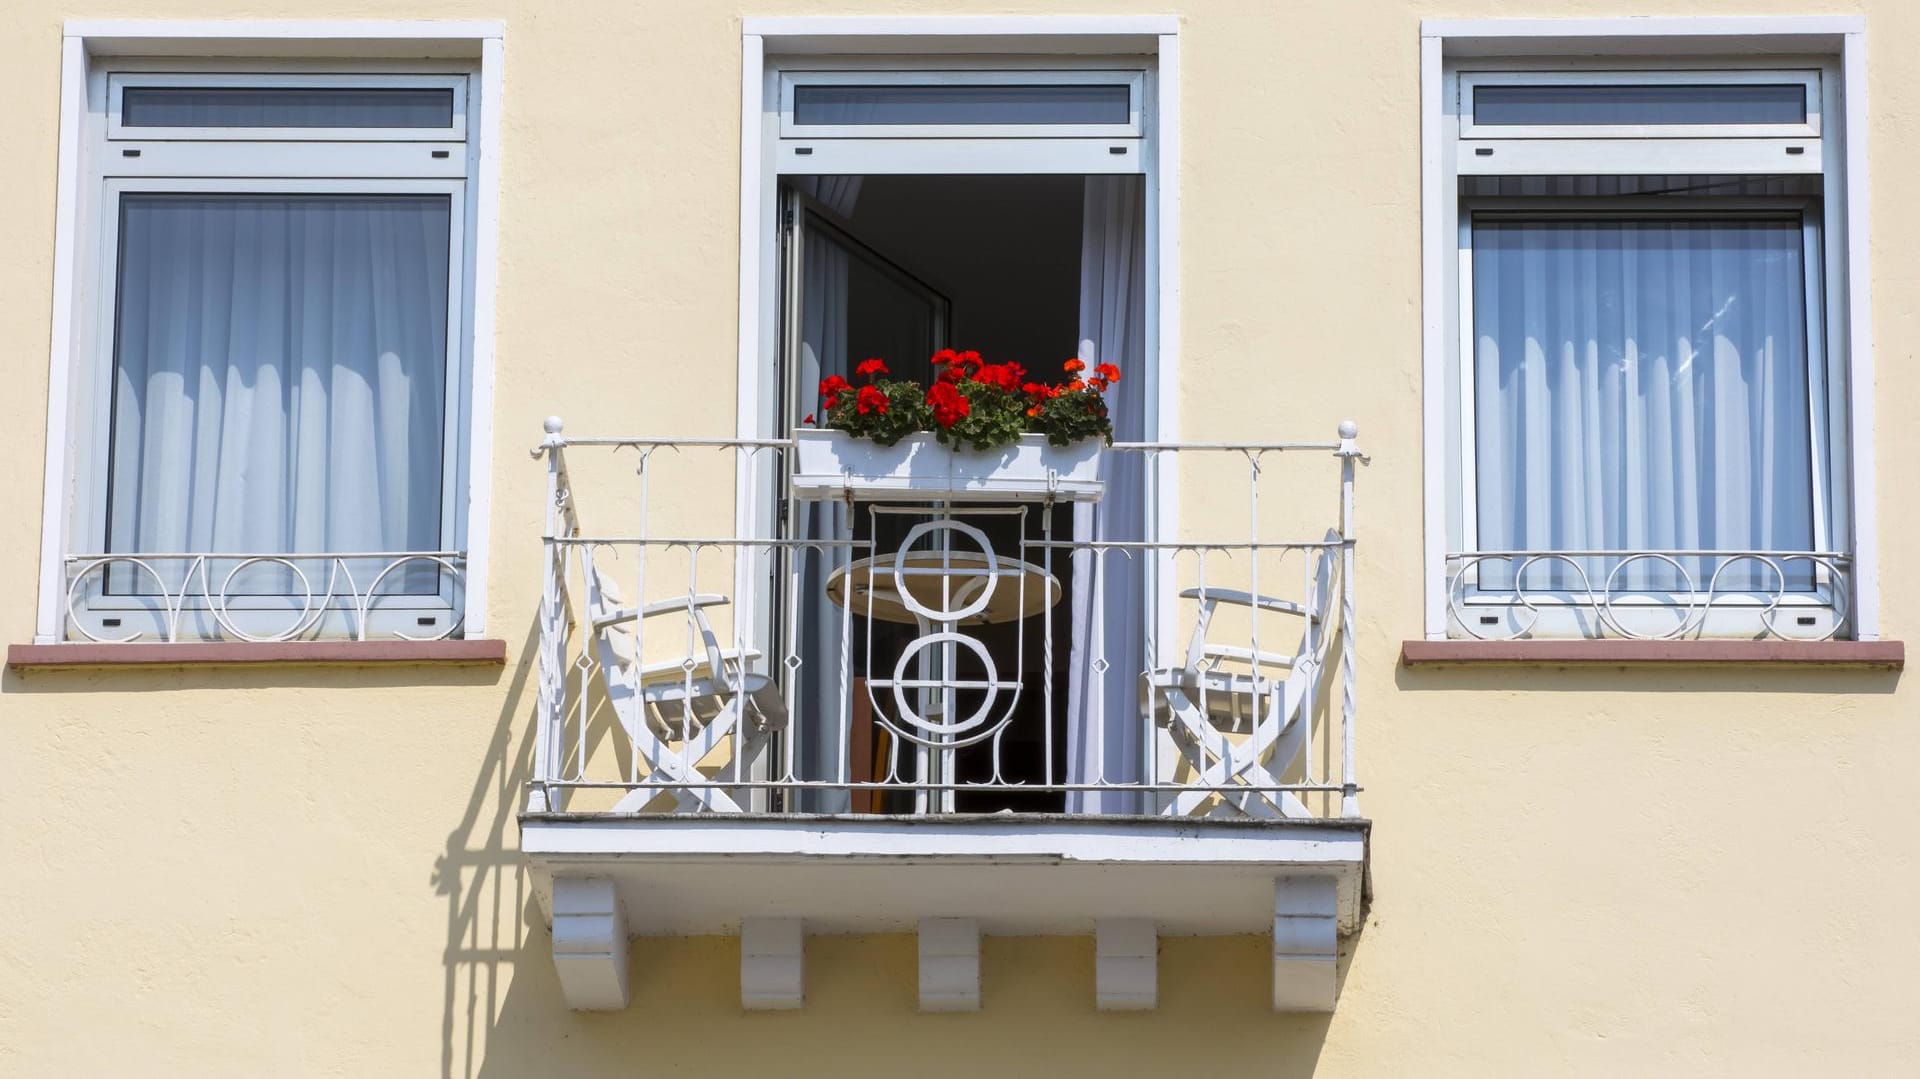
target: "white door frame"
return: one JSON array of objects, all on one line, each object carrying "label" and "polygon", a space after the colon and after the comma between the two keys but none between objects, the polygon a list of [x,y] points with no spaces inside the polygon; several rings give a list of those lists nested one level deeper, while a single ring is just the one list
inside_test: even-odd
[{"label": "white door frame", "polygon": [[[1152,60],[1147,82],[1154,118],[1142,152],[1147,198],[1146,440],[1166,442],[1178,439],[1177,395],[1169,391],[1179,378],[1179,78],[1178,19],[1173,16],[825,16],[817,17],[749,17],[742,21],[738,345],[736,438],[768,438],[775,429],[770,389],[777,338],[777,171],[766,148],[778,134],[779,113],[766,107],[770,56],[818,54],[923,57],[942,55],[1140,55]],[[752,476],[743,462],[736,484],[737,535],[756,535],[765,511],[758,492],[767,478]],[[1162,455],[1157,511],[1150,526],[1156,536],[1174,535],[1178,518],[1172,463]],[[746,597],[755,587],[744,559],[735,594]],[[1161,639],[1172,639],[1171,607],[1158,612]]]}]

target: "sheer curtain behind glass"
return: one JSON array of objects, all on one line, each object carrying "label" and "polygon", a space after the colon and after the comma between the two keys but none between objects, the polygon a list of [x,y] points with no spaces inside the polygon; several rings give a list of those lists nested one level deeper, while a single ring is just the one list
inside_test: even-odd
[{"label": "sheer curtain behind glass", "polygon": [[[1068,781],[1073,784],[1138,782],[1142,777],[1140,680],[1145,667],[1145,558],[1111,547],[1098,556],[1083,548],[1072,555],[1071,653],[1068,688]],[[1137,176],[1098,176],[1086,178],[1082,238],[1079,357],[1090,366],[1107,361],[1122,369],[1123,378],[1107,395],[1116,441],[1140,441],[1146,436],[1145,247],[1144,184]],[[1073,537],[1080,542],[1126,542],[1145,538],[1145,467],[1140,454],[1108,453],[1099,466],[1107,490],[1099,504],[1075,504]],[[1137,794],[1122,791],[1070,792],[1066,810],[1078,813],[1126,813],[1139,811]],[[1095,658],[1105,659],[1105,671],[1094,670]]]},{"label": "sheer curtain behind glass", "polygon": [[[1810,550],[1814,541],[1803,235],[1799,220],[1481,220],[1472,227],[1475,410],[1479,549],[1583,549]],[[1685,587],[1673,570],[1642,561],[1615,586],[1664,590]],[[1744,562],[1722,576],[1722,588],[1774,588],[1771,573]],[[1529,587],[1571,587],[1579,580],[1568,566],[1539,566],[1522,582]],[[1715,567],[1709,559],[1681,560],[1702,590]],[[1603,586],[1611,560],[1584,563],[1595,589]],[[1483,579],[1500,588],[1512,579],[1503,568],[1483,564]]]},{"label": "sheer curtain behind glass", "polygon": [[[803,228],[799,288],[799,331],[795,361],[800,414],[820,412],[817,383],[829,375],[851,377],[854,364],[870,355],[887,359],[896,377],[927,379],[928,359],[936,347],[945,299],[912,283],[902,270],[862,247],[808,211],[802,210]],[[839,783],[850,764],[841,717],[850,697],[839,668],[846,642],[846,612],[825,599],[827,578],[848,559],[843,548],[817,548],[797,551],[799,637],[794,646],[801,660],[797,700],[804,702],[798,764],[802,778]],[[795,507],[799,537],[812,540],[844,540],[854,535],[854,516],[842,502],[802,502]],[[859,195],[859,178],[826,178],[801,188],[844,213],[851,213]],[[852,806],[847,790],[804,793],[802,806],[812,812],[847,812]]]},{"label": "sheer curtain behind glass", "polygon": [[[440,550],[447,356],[450,200],[444,196],[129,195],[122,198],[108,532],[109,549],[118,552],[309,552]],[[290,583],[256,571],[237,590],[273,591]],[[411,576],[405,588],[432,587],[431,570]]]}]

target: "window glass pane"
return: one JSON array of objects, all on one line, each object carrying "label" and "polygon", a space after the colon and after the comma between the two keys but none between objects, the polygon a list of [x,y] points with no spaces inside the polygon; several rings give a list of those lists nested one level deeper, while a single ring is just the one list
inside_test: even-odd
[{"label": "window glass pane", "polygon": [[[451,200],[446,196],[332,196],[128,194],[121,201],[107,532],[110,552],[250,553],[425,551],[441,549]],[[273,592],[296,583],[283,570],[255,568],[235,590]],[[435,574],[428,566],[404,582],[384,582],[381,593],[431,588]]]},{"label": "window glass pane", "polygon": [[[1473,381],[1479,544],[1482,550],[1810,550],[1814,541],[1803,235],[1799,220],[1600,220],[1477,220],[1472,227]],[[1687,582],[1672,567],[1643,561],[1621,574],[1615,585],[1630,589],[1682,590]],[[1749,561],[1734,564],[1721,579],[1722,590],[1775,588],[1772,573]],[[1579,575],[1563,562],[1528,571],[1528,587],[1576,587]],[[1715,560],[1680,559],[1694,586],[1705,591]],[[1583,563],[1593,588],[1601,589],[1616,559]],[[1806,562],[1788,565],[1791,586],[1808,587]]]},{"label": "window glass pane", "polygon": [[1483,125],[1570,125],[1803,124],[1806,120],[1806,91],[1801,83],[1780,84],[1658,85],[1479,85],[1473,89],[1473,121]]},{"label": "window glass pane", "polygon": [[280,128],[365,128],[446,129],[453,123],[453,91],[446,88],[127,87],[122,94],[122,124],[127,127]]},{"label": "window glass pane", "polygon": [[1131,89],[1126,85],[1065,85],[847,86],[804,85],[793,87],[794,123],[804,125],[1128,124]]}]

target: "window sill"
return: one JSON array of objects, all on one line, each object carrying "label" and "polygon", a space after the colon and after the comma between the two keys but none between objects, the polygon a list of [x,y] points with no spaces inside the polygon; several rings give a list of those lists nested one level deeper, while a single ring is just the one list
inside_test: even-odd
[{"label": "window sill", "polygon": [[1640,640],[1404,640],[1400,663],[1415,668],[1504,666],[1527,667],[1729,667],[1848,668],[1898,671],[1904,668],[1905,649],[1902,641],[1778,641],[1720,640],[1648,641]]},{"label": "window sill", "polygon": [[457,667],[505,665],[506,641],[495,639],[402,641],[219,642],[99,644],[83,643],[8,645],[7,668],[18,671],[38,671],[151,667],[358,666],[381,667],[412,666]]}]

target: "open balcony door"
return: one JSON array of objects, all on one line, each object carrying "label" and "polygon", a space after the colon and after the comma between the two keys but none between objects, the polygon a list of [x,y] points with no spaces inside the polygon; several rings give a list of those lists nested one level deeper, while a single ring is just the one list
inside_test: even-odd
[{"label": "open balcony door", "polygon": [[[908,267],[889,259],[851,231],[847,222],[858,198],[860,176],[797,177],[781,194],[781,402],[776,428],[783,438],[807,416],[819,414],[818,383],[830,375],[852,376],[854,364],[871,355],[886,358],[897,377],[928,380],[930,355],[947,346],[952,302]],[[791,647],[801,664],[789,676],[797,719],[789,729],[796,774],[803,779],[843,783],[871,781],[876,750],[871,720],[855,709],[844,724],[836,719],[864,700],[838,679],[845,631],[843,612],[825,600],[825,580],[847,557],[844,549],[803,547],[790,550],[775,571],[776,624],[792,634]],[[839,503],[794,503],[780,491],[782,534],[812,541],[850,538],[853,526],[846,506]],[[789,811],[834,813],[871,810],[875,800],[868,792],[806,791]]]}]

